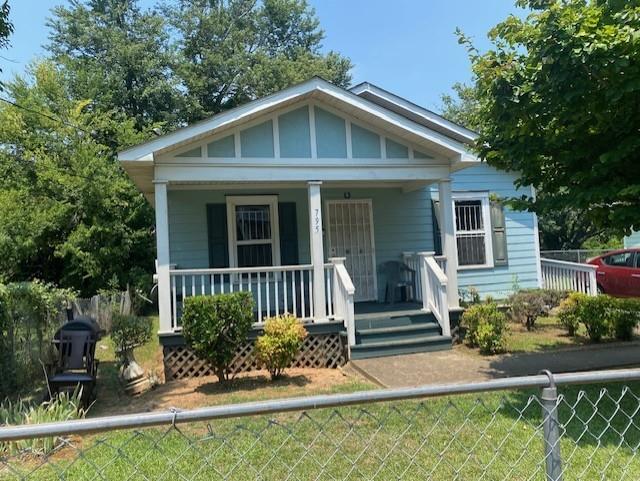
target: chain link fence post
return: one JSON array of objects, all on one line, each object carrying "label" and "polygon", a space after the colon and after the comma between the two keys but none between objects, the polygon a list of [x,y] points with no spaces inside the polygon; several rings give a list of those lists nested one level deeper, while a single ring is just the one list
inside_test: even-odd
[{"label": "chain link fence post", "polygon": [[545,455],[546,481],[562,481],[562,467],[560,447],[560,435],[558,415],[558,396],[557,389],[553,375],[550,371],[545,370],[540,373],[547,375],[549,379],[549,386],[542,389],[541,394],[541,403],[543,422],[544,451]]}]

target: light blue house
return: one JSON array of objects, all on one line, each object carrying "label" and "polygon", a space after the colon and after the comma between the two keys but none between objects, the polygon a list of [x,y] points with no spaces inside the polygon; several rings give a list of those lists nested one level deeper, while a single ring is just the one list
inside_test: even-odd
[{"label": "light blue house", "polygon": [[166,357],[188,356],[179,332],[182,300],[188,296],[250,289],[255,299],[256,330],[268,316],[290,312],[308,323],[310,344],[321,338],[344,356],[354,358],[450,347],[459,311],[459,292],[474,287],[482,296],[505,297],[517,288],[538,287],[542,282],[536,215],[509,210],[499,199],[532,192],[514,187],[514,175],[499,171],[479,161],[469,147],[476,134],[406,100],[365,82],[347,91],[316,77],[305,82],[119,153],[121,164],[156,209],[157,262],[160,326]]},{"label": "light blue house", "polygon": [[637,232],[632,232],[628,237],[627,235],[624,239],[624,247],[627,248],[636,247],[640,247],[640,231]]}]

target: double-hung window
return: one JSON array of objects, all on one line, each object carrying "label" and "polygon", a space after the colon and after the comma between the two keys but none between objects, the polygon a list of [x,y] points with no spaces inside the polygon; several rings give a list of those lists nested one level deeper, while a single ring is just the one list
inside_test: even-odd
[{"label": "double-hung window", "polygon": [[463,193],[453,193],[455,224],[455,231],[458,265],[461,269],[468,268],[493,267],[490,207],[488,192],[465,192]]},{"label": "double-hung window", "polygon": [[227,215],[229,244],[229,259],[231,267],[259,267],[280,265],[278,221],[278,203],[277,196],[228,196],[227,201]]}]

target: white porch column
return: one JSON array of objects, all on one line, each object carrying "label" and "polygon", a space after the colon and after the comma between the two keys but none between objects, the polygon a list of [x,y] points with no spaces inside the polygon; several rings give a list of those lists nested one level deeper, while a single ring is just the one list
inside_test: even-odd
[{"label": "white porch column", "polygon": [[154,181],[155,186],[155,206],[156,228],[157,256],[158,298],[159,314],[159,328],[160,332],[172,332],[171,307],[170,278],[169,270],[170,266],[169,235],[167,188],[167,181]]},{"label": "white porch column", "polygon": [[310,236],[310,243],[311,261],[313,265],[313,294],[314,320],[319,321],[324,321],[327,319],[326,308],[324,261],[322,226],[322,212],[320,187],[323,182],[317,181],[308,181],[308,193]]},{"label": "white porch column", "polygon": [[454,210],[452,196],[451,178],[442,179],[438,182],[439,194],[439,200],[441,215],[441,242],[443,254],[446,258],[447,292],[448,303],[450,308],[455,308],[459,307],[457,269],[457,254],[454,224]]}]

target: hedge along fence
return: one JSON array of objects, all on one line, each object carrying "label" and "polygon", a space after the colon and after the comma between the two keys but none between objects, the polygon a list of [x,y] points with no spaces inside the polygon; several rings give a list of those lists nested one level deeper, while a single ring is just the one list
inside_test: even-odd
[{"label": "hedge along fence", "polygon": [[17,394],[33,387],[35,380],[43,377],[40,361],[48,359],[51,355],[51,340],[55,332],[66,317],[65,308],[74,297],[72,290],[57,288],[53,285],[37,281],[16,283],[0,284],[0,398]]},{"label": "hedge along fence", "polygon": [[71,307],[74,317],[87,316],[95,319],[102,330],[110,332],[114,311],[126,315],[132,314],[134,304],[130,291],[101,293],[89,299],[77,298],[73,290],[57,288],[53,285],[36,280],[31,282],[0,284],[0,399],[34,389],[34,379],[44,379],[40,361],[52,360],[51,340],[56,331],[67,319],[67,308]]}]

